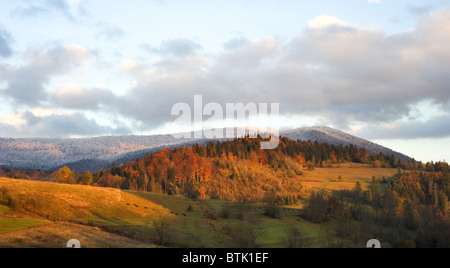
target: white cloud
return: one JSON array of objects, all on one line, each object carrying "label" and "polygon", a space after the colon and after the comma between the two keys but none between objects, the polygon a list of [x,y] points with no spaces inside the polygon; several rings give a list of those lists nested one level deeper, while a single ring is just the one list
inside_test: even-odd
[{"label": "white cloud", "polygon": [[31,112],[34,116],[44,118],[42,117],[46,117],[54,115],[62,115],[64,114],[60,111],[54,108],[34,108],[36,109],[32,109]]},{"label": "white cloud", "polygon": [[321,28],[325,28],[331,26],[347,26],[347,23],[344,21],[336,17],[332,16],[325,15],[321,15],[308,22],[308,27],[315,29]]},{"label": "white cloud", "polygon": [[5,115],[0,115],[0,124],[7,125],[14,127],[16,127],[16,128],[26,124],[27,123],[25,119],[23,117],[23,113],[19,111],[13,113]]}]

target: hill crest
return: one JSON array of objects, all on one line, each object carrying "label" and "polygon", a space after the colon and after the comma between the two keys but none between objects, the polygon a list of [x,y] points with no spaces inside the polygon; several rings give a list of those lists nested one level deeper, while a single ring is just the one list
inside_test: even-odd
[{"label": "hill crest", "polygon": [[[205,145],[210,142],[221,141],[226,139],[197,139],[191,138],[177,139],[170,135],[155,135],[151,136],[112,136],[78,139],[53,139],[45,138],[23,139],[8,139],[0,138],[0,167],[20,169],[54,170],[66,165],[79,171],[89,170],[94,171],[98,168],[110,167],[114,161],[118,164],[129,162],[143,157],[148,153],[153,153],[168,148],[176,148],[196,144]],[[352,144],[359,148],[365,148],[369,154],[374,155],[381,153],[391,155],[406,162],[412,159],[405,155],[371,142],[329,127],[310,127],[291,130],[281,130],[279,135],[294,140],[300,140],[347,146]]]}]

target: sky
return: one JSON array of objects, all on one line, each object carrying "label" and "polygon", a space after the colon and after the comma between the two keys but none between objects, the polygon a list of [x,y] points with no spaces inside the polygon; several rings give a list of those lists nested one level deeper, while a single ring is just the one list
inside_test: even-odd
[{"label": "sky", "polygon": [[389,147],[422,161],[441,161],[450,159],[450,19],[450,0],[418,1],[394,0],[151,0],[0,0],[0,138],[48,137],[88,137],[110,135],[130,135],[164,134],[186,131],[175,124],[170,109],[178,102],[193,104],[194,95],[202,95],[204,103],[215,102],[224,106],[228,103],[280,103],[280,128],[287,129],[309,126],[330,126]]}]

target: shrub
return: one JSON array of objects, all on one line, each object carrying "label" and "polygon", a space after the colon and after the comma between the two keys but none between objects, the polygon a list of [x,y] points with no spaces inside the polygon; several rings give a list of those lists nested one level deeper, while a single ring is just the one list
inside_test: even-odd
[{"label": "shrub", "polygon": [[168,227],[169,229],[170,223],[165,219],[154,219],[152,223],[152,227],[156,230],[157,236],[157,244],[162,245],[164,245],[166,241],[166,236],[168,232]]},{"label": "shrub", "polygon": [[229,219],[231,216],[231,210],[229,206],[224,206],[220,212],[220,217],[222,217],[224,219]]},{"label": "shrub", "polygon": [[281,217],[281,212],[280,208],[274,205],[267,205],[265,209],[264,215],[275,219],[280,219]]},{"label": "shrub", "polygon": [[205,216],[206,218],[214,221],[217,220],[217,217],[214,213],[210,211],[206,211],[205,214]]},{"label": "shrub", "polygon": [[287,229],[285,233],[285,237],[281,241],[285,248],[307,248],[311,247],[312,243],[311,239],[305,231],[300,227],[298,227],[292,226]]},{"label": "shrub", "polygon": [[0,204],[3,205],[7,206],[11,206],[12,200],[11,196],[9,194],[8,190],[4,187],[3,186],[0,190]]},{"label": "shrub", "polygon": [[305,208],[303,210],[302,214],[305,219],[311,222],[316,223],[323,223],[329,221],[328,217],[333,211],[337,211],[339,207],[339,201],[334,196],[326,197],[323,193],[317,192],[319,193],[312,193]]},{"label": "shrub", "polygon": [[259,248],[258,240],[264,235],[265,231],[265,226],[256,215],[252,214],[246,214],[242,222],[235,228],[234,234],[236,241],[239,247],[244,248]]}]

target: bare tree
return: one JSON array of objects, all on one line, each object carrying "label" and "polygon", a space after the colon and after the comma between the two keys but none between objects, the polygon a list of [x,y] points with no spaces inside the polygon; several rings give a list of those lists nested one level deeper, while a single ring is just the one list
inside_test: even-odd
[{"label": "bare tree", "polygon": [[235,236],[240,247],[253,248],[258,248],[258,241],[262,235],[264,235],[265,231],[265,227],[261,220],[253,214],[245,214],[242,223],[240,223],[236,229]]},{"label": "bare tree", "polygon": [[285,236],[282,240],[282,244],[287,248],[310,248],[312,245],[312,240],[304,230],[302,227],[293,226],[286,228]]},{"label": "bare tree", "polygon": [[158,239],[157,243],[160,245],[164,245],[168,228],[169,228],[170,224],[167,219],[161,218],[159,219],[154,219],[152,222],[152,227],[154,227],[157,233]]}]

